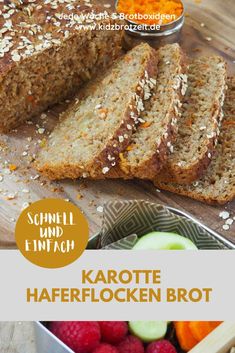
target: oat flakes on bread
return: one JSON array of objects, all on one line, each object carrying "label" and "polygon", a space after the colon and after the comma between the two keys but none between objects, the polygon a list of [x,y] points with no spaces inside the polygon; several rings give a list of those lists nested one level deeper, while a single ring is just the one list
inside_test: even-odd
[{"label": "oat flakes on bread", "polygon": [[224,109],[224,118],[216,152],[208,169],[203,177],[199,180],[190,185],[182,185],[174,183],[155,182],[155,185],[160,188],[166,190],[182,195],[210,204],[224,204],[235,199],[235,77],[228,79],[228,90],[226,94]]},{"label": "oat flakes on bread", "polygon": [[176,141],[173,146],[174,150],[170,155],[162,171],[156,178],[162,182],[174,182],[184,184],[188,184],[200,178],[208,167],[210,163],[215,151],[223,115],[222,110],[226,88],[226,64],[222,58],[217,56],[210,57],[202,57],[193,60],[189,68],[188,75],[188,88],[183,103],[182,112],[182,116],[179,122],[179,130]]},{"label": "oat flakes on bread", "polygon": [[83,92],[84,97],[79,103],[75,101],[63,115],[61,122],[52,133],[45,148],[40,151],[37,160],[37,169],[51,179],[87,177],[95,178],[99,174],[104,176],[115,166],[120,154],[129,145],[134,130],[139,123],[139,115],[144,108],[143,101],[149,99],[156,82],[155,78],[157,67],[156,52],[147,44],[140,44],[116,62],[112,68],[102,76],[87,85]]},{"label": "oat flakes on bread", "polygon": [[[1,108],[0,131],[6,132],[45,110],[50,106],[74,94],[81,85],[99,72],[103,68],[107,66],[120,54],[122,32],[118,31],[101,30],[89,28],[85,30],[79,28],[80,22],[87,26],[95,25],[80,16],[91,12],[100,13],[103,8],[93,6],[77,0],[62,1],[58,0],[38,1],[25,1],[15,0],[14,2],[8,1],[0,3],[0,102]],[[109,19],[98,22],[102,24],[113,24],[120,21]],[[71,17],[71,13],[78,17],[76,21]]]},{"label": "oat flakes on bread", "polygon": [[150,179],[156,176],[160,171],[168,155],[168,150],[172,150],[172,144],[174,141],[177,133],[178,119],[180,119],[181,101],[186,91],[187,86],[186,63],[186,57],[177,43],[171,45],[167,45],[159,49],[157,53],[158,60],[158,70],[156,78],[157,83],[152,96],[145,104],[145,109],[141,114],[141,123],[136,131],[133,135],[131,142],[127,149],[120,157],[119,168],[112,169],[109,177],[120,177],[129,179],[134,177],[146,179]]}]

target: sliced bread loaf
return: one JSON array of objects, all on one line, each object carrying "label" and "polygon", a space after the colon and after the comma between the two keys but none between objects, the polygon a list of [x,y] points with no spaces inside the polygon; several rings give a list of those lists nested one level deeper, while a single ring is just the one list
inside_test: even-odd
[{"label": "sliced bread loaf", "polygon": [[62,1],[58,0],[48,1],[36,1],[16,1],[16,5],[13,1],[4,1],[0,10],[0,104],[1,108],[0,131],[6,132],[52,105],[74,94],[81,85],[109,64],[120,54],[122,31],[99,30],[99,25],[114,25],[121,22],[112,18],[96,20],[84,17],[93,11],[98,15],[103,9],[78,0],[71,1]]},{"label": "sliced bread loaf", "polygon": [[182,110],[182,116],[179,122],[179,132],[174,147],[173,153],[171,153],[160,175],[157,177],[159,181],[164,182],[190,183],[202,176],[210,163],[217,144],[221,121],[223,116],[222,109],[226,87],[226,64],[222,58],[215,56],[213,57],[202,57],[198,59],[194,59],[189,68],[188,77],[188,88],[184,100]]},{"label": "sliced bread loaf", "polygon": [[235,197],[235,77],[228,80],[228,90],[226,96],[224,108],[224,114],[225,114],[219,139],[216,152],[208,169],[205,175],[199,180],[190,185],[182,185],[174,183],[167,183],[156,181],[155,183],[157,187],[198,200],[211,204],[224,204],[227,202],[232,201]]},{"label": "sliced bread loaf", "polygon": [[185,57],[177,43],[172,45],[167,45],[159,49],[157,55],[159,60],[158,65],[158,71],[156,79],[156,87],[150,100],[145,105],[145,109],[141,114],[141,123],[136,131],[133,135],[130,145],[124,153],[120,155],[120,160],[119,165],[120,171],[115,170],[116,176],[113,172],[113,176],[119,177],[130,178],[134,177],[151,179],[159,173],[168,155],[168,150],[172,150],[172,142],[174,141],[177,131],[177,124],[180,114],[181,100],[186,91],[187,85],[186,67],[185,62]]},{"label": "sliced bread loaf", "polygon": [[129,145],[133,131],[139,122],[139,118],[140,112],[144,110],[143,100],[150,98],[155,81],[152,77],[156,76],[157,65],[156,52],[147,44],[141,44],[133,49],[123,57],[117,61],[111,69],[92,83],[88,84],[83,93],[84,98],[78,103],[73,103],[70,108],[62,117],[62,121],[51,134],[46,148],[42,150],[38,157],[38,169],[50,178],[55,179],[85,177],[95,177],[100,174],[104,176],[115,166],[121,152]]}]

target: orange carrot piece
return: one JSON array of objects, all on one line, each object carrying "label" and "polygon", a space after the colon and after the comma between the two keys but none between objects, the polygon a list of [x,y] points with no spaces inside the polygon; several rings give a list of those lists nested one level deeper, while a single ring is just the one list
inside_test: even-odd
[{"label": "orange carrot piece", "polygon": [[14,164],[9,164],[8,168],[9,168],[10,171],[15,171],[17,168],[18,167]]},{"label": "orange carrot piece", "polygon": [[235,121],[226,121],[222,123],[224,124],[222,125],[235,125]]},{"label": "orange carrot piece", "polygon": [[126,150],[128,151],[132,151],[135,147],[135,145],[131,144],[133,145],[129,145]]},{"label": "orange carrot piece", "polygon": [[216,328],[224,322],[220,321],[212,321],[214,322],[210,322],[212,328],[215,329]]},{"label": "orange carrot piece", "polygon": [[[118,2],[117,9],[119,13],[124,13],[129,19],[133,19],[133,15],[148,15],[147,18],[141,18],[141,16],[136,19],[134,17],[134,22],[139,23],[143,23],[148,25],[155,24],[161,24],[161,23],[165,24],[171,22],[175,20],[181,16],[183,11],[183,5],[181,0],[157,0],[159,1],[153,0],[119,0]],[[159,14],[164,15],[160,20],[159,18]],[[166,14],[168,16],[166,19]]]},{"label": "orange carrot piece", "polygon": [[140,126],[140,128],[147,128],[151,126],[152,124],[152,122],[144,122],[146,123],[142,123]]},{"label": "orange carrot piece", "polygon": [[181,348],[185,351],[187,352],[191,350],[192,348],[198,344],[198,342],[192,334],[189,326],[190,322],[174,322],[174,326],[176,331],[176,335]]},{"label": "orange carrot piece", "polygon": [[192,333],[192,334],[196,340],[201,341],[214,330],[217,326],[221,324],[221,322],[216,322],[196,321],[192,321],[194,322],[190,322],[189,326]]},{"label": "orange carrot piece", "polygon": [[192,334],[195,339],[200,342],[201,341],[210,333],[213,329],[210,324],[210,322],[207,322],[193,321],[189,323],[189,326]]}]

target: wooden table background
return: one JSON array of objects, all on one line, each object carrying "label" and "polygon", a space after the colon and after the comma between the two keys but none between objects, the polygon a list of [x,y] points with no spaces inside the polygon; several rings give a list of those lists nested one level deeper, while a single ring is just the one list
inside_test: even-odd
[{"label": "wooden table background", "polygon": [[[94,235],[100,229],[102,214],[97,211],[97,207],[103,204],[106,200],[127,199],[143,199],[178,208],[184,210],[198,218],[207,225],[235,242],[235,222],[229,231],[222,231],[223,222],[219,217],[220,211],[226,208],[235,216],[235,202],[231,203],[225,207],[215,207],[207,206],[199,202],[166,192],[158,193],[150,182],[136,181],[78,181],[67,181],[56,183],[50,183],[42,177],[36,180],[30,179],[37,174],[30,165],[31,160],[36,148],[37,141],[44,138],[56,120],[55,115],[58,107],[47,115],[51,117],[46,120],[39,119],[32,124],[19,129],[10,135],[0,135],[0,146],[2,145],[2,155],[0,159],[0,167],[8,171],[7,165],[12,164],[17,165],[17,170],[8,175],[1,172],[5,179],[0,184],[0,247],[4,248],[15,247],[14,238],[15,221],[18,217],[25,202],[31,202],[48,197],[69,199],[83,210],[89,222],[90,228],[90,235]],[[227,60],[230,74],[235,74],[235,25],[234,21],[235,11],[235,5],[234,0],[186,0],[186,22],[181,39],[181,44],[188,54],[195,55],[214,53],[222,55]],[[38,134],[38,126],[46,128],[46,133],[42,135]],[[24,151],[29,152],[26,157],[21,156]],[[7,200],[12,194],[15,196],[12,200]],[[106,4],[108,0],[103,0]],[[33,140],[29,142],[32,136]]]},{"label": "wooden table background", "polygon": [[[21,195],[14,200],[8,202],[0,193],[0,234],[2,246],[9,247],[14,246],[14,222],[8,219],[18,217],[23,201],[34,201],[44,197],[59,197],[68,198],[82,208],[89,220],[91,235],[99,230],[102,215],[95,209],[106,200],[115,199],[129,199],[133,198],[150,200],[180,208],[196,216],[212,228],[222,234],[221,228],[222,224],[218,216],[221,208],[210,207],[188,199],[165,192],[157,193],[155,189],[150,183],[137,181],[133,182],[109,181],[101,182],[90,182],[83,184],[79,182],[69,182],[41,185],[42,180],[28,182],[23,166],[8,178],[4,178],[4,184],[0,184],[1,189],[7,189],[12,192],[21,188],[30,188],[30,195],[26,198]],[[183,32],[182,45],[187,51],[197,55],[196,48],[205,52],[216,52],[225,57],[229,64],[229,72],[235,74],[235,39],[235,5],[234,0],[201,0],[203,1],[186,0],[186,11],[189,15],[186,19],[186,25]],[[35,353],[32,323],[22,322],[9,323],[4,322],[0,324],[0,353]],[[9,152],[8,159],[12,162],[26,164],[20,156],[30,134],[30,129],[24,129],[13,137],[0,136],[0,141],[7,139],[10,145],[17,147],[17,152]],[[235,227],[224,234],[228,238],[235,241]],[[65,191],[57,194],[51,190],[62,185]],[[225,207],[234,214],[235,210],[235,202]],[[205,38],[207,37],[213,38],[209,43]],[[201,27],[201,23],[205,23],[205,27]],[[85,196],[79,200],[80,194]],[[30,175],[34,172],[29,170]]]},{"label": "wooden table background", "polygon": [[[95,209],[107,200],[124,199],[145,199],[180,208],[197,217],[210,227],[224,235],[235,242],[235,225],[228,233],[221,230],[223,222],[219,220],[219,213],[226,208],[206,206],[201,203],[165,192],[158,193],[150,183],[137,181],[132,182],[112,181],[83,183],[79,182],[47,183],[43,185],[45,180],[41,178],[34,181],[28,181],[28,175],[36,175],[21,156],[27,143],[27,139],[36,128],[30,126],[21,130],[11,136],[0,136],[0,141],[5,141],[10,148],[2,157],[2,161],[6,160],[17,165],[21,164],[16,172],[4,177],[4,181],[0,184],[0,189],[10,192],[18,191],[17,198],[11,201],[6,201],[3,191],[0,195],[0,238],[2,247],[14,247],[14,221],[18,216],[24,202],[31,202],[46,197],[59,197],[68,198],[82,208],[89,221],[91,234],[96,233],[100,227],[102,215]],[[235,0],[205,0],[199,1],[185,0],[187,16],[182,38],[182,45],[188,52],[194,55],[205,53],[218,53],[224,56],[228,62],[230,74],[235,74],[235,24]],[[32,323],[9,323],[1,322],[0,327],[0,353],[35,353],[33,339]],[[225,206],[229,211],[235,215],[235,202]],[[19,192],[24,188],[31,189],[29,194]],[[211,37],[211,42],[207,41],[205,37]],[[63,186],[63,191],[55,191]],[[201,27],[201,23],[205,23],[205,27]],[[34,133],[35,139],[40,137]]]}]

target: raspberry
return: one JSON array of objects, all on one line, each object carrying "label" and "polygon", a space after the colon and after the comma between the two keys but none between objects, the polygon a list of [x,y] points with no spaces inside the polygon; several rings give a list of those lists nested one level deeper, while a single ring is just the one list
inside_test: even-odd
[{"label": "raspberry", "polygon": [[118,353],[118,352],[117,348],[111,345],[106,343],[103,343],[99,345],[92,353]]},{"label": "raspberry", "polygon": [[100,341],[101,336],[100,334],[100,330],[99,326],[97,322],[89,322],[70,321],[66,322],[62,321],[60,322],[52,322],[50,326],[50,331],[54,334],[69,347],[76,353],[89,353],[93,351],[98,345]]},{"label": "raspberry", "polygon": [[146,353],[177,353],[176,349],[175,348],[169,341],[165,340],[160,340],[162,341],[156,341],[149,344],[146,350]]},{"label": "raspberry", "polygon": [[129,335],[117,346],[118,350],[119,353],[144,353],[144,348],[143,344],[137,337]]},{"label": "raspberry", "polygon": [[107,321],[103,321],[99,322],[101,333],[102,340],[107,343],[116,344],[120,342],[124,339],[127,334],[128,330],[128,326],[126,322],[122,321],[111,321],[113,322]]}]

